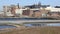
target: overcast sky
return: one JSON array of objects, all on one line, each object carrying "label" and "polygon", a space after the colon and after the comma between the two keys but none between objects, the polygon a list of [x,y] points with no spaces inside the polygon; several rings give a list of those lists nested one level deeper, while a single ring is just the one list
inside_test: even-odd
[{"label": "overcast sky", "polygon": [[15,4],[19,3],[21,6],[28,5],[35,4],[39,2],[40,2],[45,5],[49,5],[54,6],[59,5],[60,7],[60,0],[0,0],[0,10],[1,10],[3,5],[8,5]]}]

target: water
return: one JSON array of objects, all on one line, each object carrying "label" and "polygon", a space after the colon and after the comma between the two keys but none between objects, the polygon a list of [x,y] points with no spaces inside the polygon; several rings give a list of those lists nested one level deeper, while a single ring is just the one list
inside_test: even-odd
[{"label": "water", "polygon": [[[32,27],[33,26],[60,26],[60,23],[50,23],[48,24],[24,24],[24,26]],[[5,28],[15,28],[15,26],[7,25],[0,25],[0,29]]]},{"label": "water", "polygon": [[[37,24],[38,23],[34,24],[24,24],[24,26],[32,27],[33,26],[60,26],[60,23],[45,23],[41,24],[43,23]],[[0,26],[0,28],[15,28],[15,26],[7,25],[4,25]]]},{"label": "water", "polygon": [[49,23],[51,24],[47,24],[47,26],[60,26],[60,23]]},{"label": "water", "polygon": [[24,24],[24,26],[32,27],[33,26],[60,26],[60,23],[47,23],[49,24],[46,23],[44,24]]},{"label": "water", "polygon": [[54,20],[54,18],[0,18],[0,20]]},{"label": "water", "polygon": [[15,28],[15,26],[5,25],[0,25],[0,29],[5,28]]},{"label": "water", "polygon": [[46,26],[46,24],[24,24],[24,26],[30,27],[35,26]]},{"label": "water", "polygon": [[[52,18],[0,18],[0,20],[12,20],[10,21],[15,20],[52,20]],[[35,26],[43,26],[47,25],[48,26],[52,26],[48,24],[26,24],[23,26],[30,26],[28,27]],[[0,26],[0,28],[15,28],[15,26],[3,25],[4,26]],[[17,23],[17,22],[16,21],[16,23]],[[56,26],[57,26],[57,25],[56,24]]]}]

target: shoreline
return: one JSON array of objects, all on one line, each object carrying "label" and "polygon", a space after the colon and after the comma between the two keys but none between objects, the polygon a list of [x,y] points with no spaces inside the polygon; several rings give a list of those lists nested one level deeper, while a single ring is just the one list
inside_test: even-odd
[{"label": "shoreline", "polygon": [[30,34],[40,34],[45,32],[47,34],[50,32],[52,34],[52,33],[56,33],[60,34],[59,31],[60,33],[59,29],[60,27],[29,27],[31,28],[25,27],[18,27],[18,28],[6,29],[5,30],[7,31],[4,31],[0,32],[0,34],[8,34],[6,33],[11,34],[18,34],[16,33],[20,34],[24,34],[22,33],[27,34],[27,33]]}]

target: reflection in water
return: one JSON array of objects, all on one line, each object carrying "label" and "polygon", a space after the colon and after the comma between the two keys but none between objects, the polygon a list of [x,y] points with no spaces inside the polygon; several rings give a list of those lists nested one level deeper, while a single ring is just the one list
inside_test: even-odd
[{"label": "reflection in water", "polygon": [[46,26],[46,24],[24,24],[24,26],[32,27],[33,26]]},{"label": "reflection in water", "polygon": [[54,18],[0,18],[0,20],[57,20]]},{"label": "reflection in water", "polygon": [[43,24],[24,24],[24,26],[32,27],[33,26],[60,26],[60,23],[47,23],[49,24],[45,23]]},{"label": "reflection in water", "polygon": [[60,26],[60,23],[49,23],[51,24],[47,24],[47,26]]},{"label": "reflection in water", "polygon": [[0,25],[0,29],[3,28],[15,28],[15,26],[5,25]]},{"label": "reflection in water", "polygon": [[33,25],[29,24],[24,24],[24,26],[28,26],[29,27]]}]

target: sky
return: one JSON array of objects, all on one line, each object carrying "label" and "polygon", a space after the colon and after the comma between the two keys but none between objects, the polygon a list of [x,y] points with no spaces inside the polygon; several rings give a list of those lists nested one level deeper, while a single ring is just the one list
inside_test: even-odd
[{"label": "sky", "polygon": [[22,6],[35,4],[39,2],[41,2],[41,4],[46,5],[56,6],[56,5],[60,6],[60,0],[0,0],[0,10],[1,10],[3,5],[9,5],[13,4],[17,5],[18,2],[21,6]]}]

